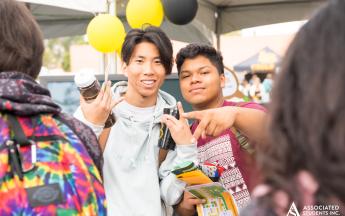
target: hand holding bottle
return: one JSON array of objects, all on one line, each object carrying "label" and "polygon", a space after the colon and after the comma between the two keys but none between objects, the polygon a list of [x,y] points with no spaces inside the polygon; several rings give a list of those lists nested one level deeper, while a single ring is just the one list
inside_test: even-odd
[{"label": "hand holding bottle", "polygon": [[80,103],[82,111],[86,119],[87,120],[92,123],[98,125],[104,125],[106,122],[112,109],[125,98],[122,98],[122,97],[116,100],[112,99],[111,87],[111,83],[109,80],[107,83],[103,83],[102,87],[97,96],[93,101],[86,101],[82,95],[80,98]]}]

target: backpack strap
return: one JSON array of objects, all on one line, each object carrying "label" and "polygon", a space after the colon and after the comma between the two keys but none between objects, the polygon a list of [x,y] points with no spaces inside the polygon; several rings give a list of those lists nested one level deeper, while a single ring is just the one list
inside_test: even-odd
[{"label": "backpack strap", "polygon": [[22,156],[19,150],[20,146],[32,145],[32,143],[26,136],[17,118],[14,116],[10,114],[6,114],[8,118],[7,121],[10,128],[14,135],[13,139],[7,140],[5,144],[9,151],[9,155],[10,165],[12,170],[14,174],[17,174],[21,181],[22,179],[23,181],[23,176],[22,159],[23,161]]},{"label": "backpack strap", "polygon": [[8,118],[8,123],[14,134],[14,140],[15,140],[17,144],[22,145],[29,145],[30,143],[30,142],[26,136],[17,118],[14,116],[10,114],[7,114]]}]

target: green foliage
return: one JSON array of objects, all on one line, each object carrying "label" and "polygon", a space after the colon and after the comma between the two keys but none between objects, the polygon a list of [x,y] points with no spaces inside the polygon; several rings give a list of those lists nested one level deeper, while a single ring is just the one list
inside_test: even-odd
[{"label": "green foliage", "polygon": [[44,42],[45,46],[45,50],[43,58],[43,65],[49,69],[61,68],[65,71],[70,71],[70,46],[73,45],[80,45],[87,44],[84,39],[83,36],[74,36],[72,37],[67,37],[57,38],[46,40]]}]

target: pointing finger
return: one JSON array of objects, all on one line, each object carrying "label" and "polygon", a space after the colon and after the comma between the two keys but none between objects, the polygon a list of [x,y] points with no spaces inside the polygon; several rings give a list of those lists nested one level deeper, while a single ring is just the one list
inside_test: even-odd
[{"label": "pointing finger", "polygon": [[203,116],[201,111],[191,111],[193,112],[183,113],[182,115],[183,117],[189,119],[193,119],[202,120]]}]

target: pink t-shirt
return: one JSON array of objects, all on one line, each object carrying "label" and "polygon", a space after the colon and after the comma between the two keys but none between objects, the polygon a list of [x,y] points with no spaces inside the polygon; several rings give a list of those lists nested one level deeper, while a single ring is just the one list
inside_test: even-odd
[{"label": "pink t-shirt", "polygon": [[[200,138],[198,141],[198,159],[200,164],[206,161],[211,162],[216,162],[221,166],[225,167],[225,170],[220,178],[220,181],[224,186],[234,197],[237,202],[238,207],[241,208],[245,207],[248,203],[250,199],[249,191],[259,180],[258,172],[250,154],[241,148],[235,134],[229,128],[220,135],[216,137],[208,137],[205,139]],[[258,104],[253,102],[239,103],[224,101],[223,106],[236,106],[261,110],[265,112],[265,108]],[[192,132],[194,132],[198,123],[194,122],[192,126]]]}]

